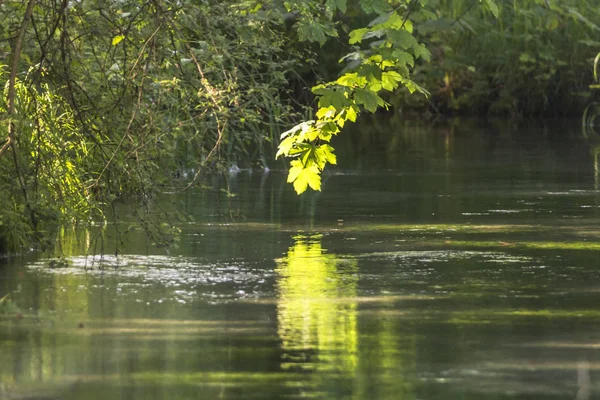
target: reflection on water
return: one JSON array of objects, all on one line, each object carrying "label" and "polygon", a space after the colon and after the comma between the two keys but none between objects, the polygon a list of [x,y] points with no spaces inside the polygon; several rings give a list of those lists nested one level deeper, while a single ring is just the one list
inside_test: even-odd
[{"label": "reflection on water", "polygon": [[300,235],[294,237],[295,243],[288,251],[286,256],[277,260],[279,280],[277,285],[279,298],[277,306],[278,324],[278,333],[282,342],[282,362],[281,366],[283,370],[310,370],[315,378],[320,379],[319,373],[324,372],[354,376],[357,364],[357,316],[356,287],[358,278],[357,271],[357,262],[353,260],[338,260],[334,254],[327,254],[321,243],[322,235],[307,236]]},{"label": "reflection on water", "polygon": [[[122,224],[103,226],[96,232],[62,230],[56,254],[65,257],[66,265],[50,267],[51,254],[26,260],[0,259],[0,356],[0,399],[108,399],[141,400],[314,398],[319,399],[592,399],[600,393],[600,283],[598,256],[600,237],[600,201],[596,147],[557,125],[514,127],[506,123],[436,128],[374,124],[337,146],[341,165],[324,176],[323,192],[297,197],[285,180],[285,173],[274,168],[268,174],[242,171],[228,178],[228,189],[238,196],[225,196],[218,175],[205,178],[216,190],[195,190],[168,198],[147,214],[184,211],[194,217],[182,221],[177,249],[151,248],[144,233],[128,226],[134,205],[122,204]],[[93,258],[89,254],[102,250],[105,256]]]}]

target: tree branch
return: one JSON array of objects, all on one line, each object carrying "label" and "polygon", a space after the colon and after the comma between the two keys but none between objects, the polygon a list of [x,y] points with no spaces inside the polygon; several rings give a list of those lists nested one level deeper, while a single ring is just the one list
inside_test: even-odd
[{"label": "tree branch", "polygon": [[0,149],[0,156],[9,148],[12,142],[11,138],[9,137],[7,137],[4,144],[3,145]]},{"label": "tree branch", "polygon": [[[36,219],[29,204],[28,196],[23,173],[20,167],[16,141],[14,117],[16,113],[15,106],[15,100],[16,92],[15,87],[19,61],[21,53],[22,44],[26,30],[32,15],[36,0],[29,0],[22,23],[17,36],[12,54],[11,67],[8,86],[7,104],[8,124],[8,142],[12,149],[14,164],[18,178],[19,184],[23,194],[27,209],[30,210],[34,230],[36,226]],[[3,151],[5,150],[3,145]]]}]

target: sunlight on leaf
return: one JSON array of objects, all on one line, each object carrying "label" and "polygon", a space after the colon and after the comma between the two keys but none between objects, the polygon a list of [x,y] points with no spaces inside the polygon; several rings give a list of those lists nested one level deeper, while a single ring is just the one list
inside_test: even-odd
[{"label": "sunlight on leaf", "polygon": [[118,35],[114,37],[113,38],[111,43],[114,47],[115,46],[121,42],[125,37],[124,35]]}]

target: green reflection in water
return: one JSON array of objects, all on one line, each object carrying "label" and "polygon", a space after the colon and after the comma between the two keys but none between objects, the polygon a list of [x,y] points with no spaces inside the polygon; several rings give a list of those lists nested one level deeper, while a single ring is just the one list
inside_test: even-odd
[{"label": "green reflection in water", "polygon": [[279,333],[282,343],[282,366],[284,370],[298,368],[319,371],[335,371],[351,375],[357,366],[357,301],[347,301],[348,298],[356,298],[357,273],[357,264],[355,260],[338,260],[334,254],[327,254],[321,243],[322,235],[309,236],[299,235],[294,238],[295,242],[284,258],[277,260],[277,272],[280,277],[278,285],[279,296],[278,311]]},{"label": "green reflection in water", "polygon": [[[282,351],[280,367],[285,371],[303,371],[307,378],[302,382],[292,382],[304,397],[359,399],[375,398],[388,399],[408,399],[414,397],[414,381],[411,377],[415,370],[415,341],[405,321],[361,318],[358,307],[362,304],[358,291],[359,261],[349,258],[341,259],[323,248],[321,235],[298,235],[284,258],[277,259],[278,287],[279,298],[277,307],[278,329]],[[374,307],[395,307],[385,301]]]}]

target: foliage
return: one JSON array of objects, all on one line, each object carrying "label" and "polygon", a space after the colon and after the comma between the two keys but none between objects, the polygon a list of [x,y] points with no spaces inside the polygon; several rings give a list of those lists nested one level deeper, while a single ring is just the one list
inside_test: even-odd
[{"label": "foliage", "polygon": [[[590,96],[588,86],[591,80],[589,64],[598,47],[597,35],[600,30],[600,15],[593,3],[582,0],[557,1],[535,0],[516,2],[430,0],[426,1],[381,1],[365,0],[357,2],[362,12],[377,17],[365,26],[355,26],[359,17],[339,19],[340,32],[348,31],[348,43],[353,50],[340,58],[345,67],[340,78],[312,87],[319,103],[316,119],[307,121],[284,133],[277,156],[294,157],[288,177],[299,194],[309,187],[320,191],[320,175],[325,165],[336,161],[330,141],[348,121],[354,121],[361,111],[373,113],[382,108],[397,110],[413,108],[430,113],[501,114],[516,117],[526,115],[563,115],[581,112]],[[353,7],[345,2],[330,1],[325,4],[331,10],[321,15],[333,15],[333,11]],[[336,38],[342,34],[323,29],[323,33]],[[411,96],[416,91],[426,96]]]},{"label": "foliage", "polygon": [[[354,122],[361,111],[374,113],[380,108],[388,108],[388,103],[379,95],[382,91],[393,92],[400,86],[406,88],[410,93],[419,92],[427,96],[428,92],[411,79],[411,71],[419,60],[429,61],[431,56],[425,45],[417,40],[414,35],[414,21],[429,21],[438,19],[437,15],[425,7],[426,1],[419,2],[414,0],[391,1],[383,0],[361,0],[359,4],[364,13],[377,15],[366,27],[355,29],[349,32],[348,42],[354,49],[341,59],[348,63],[342,76],[335,80],[314,86],[311,91],[318,97],[318,109],[315,120],[309,120],[298,125],[283,134],[276,157],[283,156],[294,157],[288,176],[288,182],[293,183],[297,193],[301,195],[309,186],[314,190],[320,190],[321,186],[320,174],[326,165],[337,163],[333,148],[329,143],[334,135],[338,134],[347,121]],[[335,8],[343,11],[346,7],[345,1],[329,1],[324,5],[329,11],[324,14],[329,16]],[[493,0],[487,0],[485,5],[496,15],[499,11]],[[323,28],[316,41],[322,42],[321,35],[338,36],[337,32],[332,32]]]},{"label": "foliage", "polygon": [[[127,197],[146,202],[160,189],[192,185],[199,173],[207,168],[227,168],[230,162],[248,162],[257,160],[266,166],[265,150],[283,125],[288,125],[296,113],[289,103],[282,101],[289,74],[303,53],[285,49],[283,8],[264,9],[259,3],[238,1],[182,2],[129,0],[114,2],[87,1],[71,3],[30,0],[26,3],[14,2],[0,3],[0,52],[9,62],[0,76],[0,83],[5,89],[1,103],[3,119],[0,129],[0,199],[0,250],[17,249],[37,237],[45,248],[49,229],[57,224],[102,222],[106,211],[116,199]],[[192,180],[177,184],[172,178],[194,168]],[[144,228],[157,230],[156,235],[162,237],[162,224],[141,221]]]},{"label": "foliage", "polygon": [[[297,193],[321,189],[321,173],[327,165],[338,162],[331,139],[362,114],[410,104],[440,112],[496,112],[518,115],[573,108],[578,99],[572,92],[590,83],[581,68],[590,68],[586,50],[595,47],[600,16],[586,0],[529,0],[522,2],[423,0],[283,0],[262,1],[246,0],[207,1],[125,0],[117,2],[28,0],[27,2],[0,2],[0,58],[7,60],[0,77],[4,89],[0,105],[0,208],[0,250],[19,249],[34,238],[47,247],[49,232],[59,224],[103,224],[105,212],[120,198],[135,199],[145,209],[157,191],[187,189],[206,169],[225,170],[237,163],[267,167],[268,154],[280,135],[280,127],[296,124],[306,109],[296,101],[314,70],[329,71],[334,67],[314,65],[313,45],[328,49],[323,59],[341,58],[340,73],[309,85],[316,99],[316,111],[282,134],[276,157],[292,157],[288,178]],[[142,211],[138,222],[157,243],[174,241],[178,231],[170,222],[150,221]],[[417,92],[422,96],[404,96]]]},{"label": "foliage", "polygon": [[469,2],[440,0],[431,4],[443,18],[418,24],[416,36],[428,43],[432,53],[432,64],[420,65],[414,72],[415,78],[431,91],[432,96],[425,100],[401,92],[389,101],[397,107],[425,109],[432,113],[449,114],[502,115],[515,117],[539,115],[551,116],[580,114],[590,95],[588,85],[592,81],[590,63],[600,44],[597,38],[600,30],[600,16],[595,3],[581,0],[531,0],[515,2],[498,2],[498,12],[496,17]]}]

